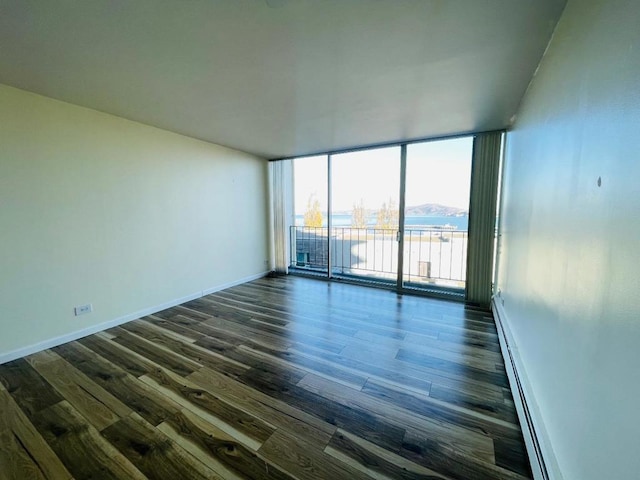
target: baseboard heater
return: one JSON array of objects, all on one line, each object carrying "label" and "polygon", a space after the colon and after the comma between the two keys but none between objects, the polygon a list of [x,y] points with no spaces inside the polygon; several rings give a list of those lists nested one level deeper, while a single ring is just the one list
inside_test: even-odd
[{"label": "baseboard heater", "polygon": [[504,310],[498,304],[500,298],[494,297],[492,302],[494,318],[498,331],[503,356],[505,361],[505,365],[509,379],[514,400],[522,408],[518,409],[521,426],[526,445],[534,479],[552,480],[546,464],[538,435],[537,435],[530,407],[528,403],[518,369],[509,342],[509,337],[506,333],[503,320]]}]

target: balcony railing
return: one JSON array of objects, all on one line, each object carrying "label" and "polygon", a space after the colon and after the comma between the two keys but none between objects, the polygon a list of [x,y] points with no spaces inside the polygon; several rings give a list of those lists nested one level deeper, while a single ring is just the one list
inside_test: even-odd
[{"label": "balcony railing", "polygon": [[[291,267],[311,271],[326,272],[328,268],[328,245],[331,241],[331,259],[332,275],[363,276],[372,279],[395,281],[397,277],[398,265],[398,230],[392,229],[340,227],[329,229],[325,227],[307,227],[293,226],[291,230]],[[434,227],[406,230],[404,234],[404,271],[403,276],[405,283],[423,285],[434,285],[457,288],[464,288],[466,277],[467,231]]]}]

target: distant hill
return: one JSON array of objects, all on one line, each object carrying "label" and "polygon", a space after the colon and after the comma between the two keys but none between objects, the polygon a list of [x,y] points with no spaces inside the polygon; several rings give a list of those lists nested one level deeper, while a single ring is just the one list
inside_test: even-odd
[{"label": "distant hill", "polygon": [[424,204],[422,205],[406,207],[406,216],[462,216],[467,214],[468,212],[464,209],[436,204]]}]

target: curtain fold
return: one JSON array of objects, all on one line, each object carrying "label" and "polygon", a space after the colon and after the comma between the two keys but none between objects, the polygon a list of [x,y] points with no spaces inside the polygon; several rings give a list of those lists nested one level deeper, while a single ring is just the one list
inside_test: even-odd
[{"label": "curtain fold", "polygon": [[502,138],[503,132],[492,132],[477,135],[474,140],[471,179],[467,265],[466,290],[465,296],[468,303],[486,307],[490,305],[492,293],[494,246],[500,159]]},{"label": "curtain fold", "polygon": [[271,270],[280,273],[288,274],[289,256],[289,233],[290,227],[293,223],[293,162],[289,159],[269,162],[269,183],[271,219],[271,249],[272,253]]}]

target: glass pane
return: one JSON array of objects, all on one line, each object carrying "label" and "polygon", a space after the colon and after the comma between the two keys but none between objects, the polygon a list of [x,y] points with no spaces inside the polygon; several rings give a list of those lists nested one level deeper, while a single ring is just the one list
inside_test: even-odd
[{"label": "glass pane", "polygon": [[326,155],[293,159],[294,179],[294,200],[295,226],[291,227],[291,255],[290,264],[291,268],[295,268],[320,272],[328,272],[328,230],[327,226],[328,204],[328,159]]},{"label": "glass pane", "polygon": [[403,280],[408,286],[429,287],[464,288],[466,275],[468,220],[473,137],[428,142],[408,145],[407,153],[404,265]]},{"label": "glass pane", "polygon": [[397,240],[400,173],[400,147],[391,147],[346,153],[332,156],[332,246],[332,274],[340,276],[358,276],[373,280],[396,281],[398,248]]}]

